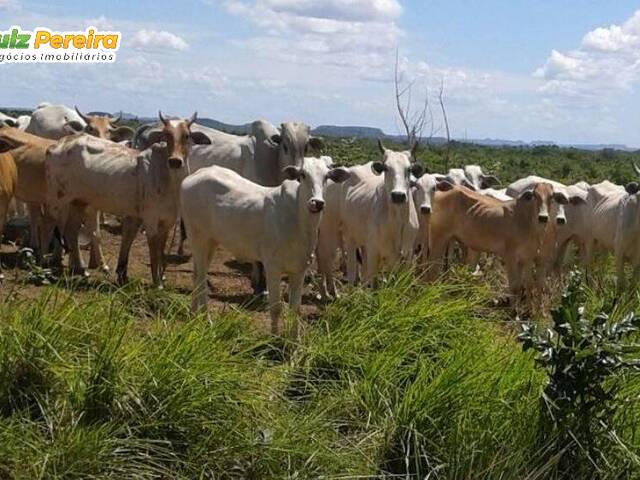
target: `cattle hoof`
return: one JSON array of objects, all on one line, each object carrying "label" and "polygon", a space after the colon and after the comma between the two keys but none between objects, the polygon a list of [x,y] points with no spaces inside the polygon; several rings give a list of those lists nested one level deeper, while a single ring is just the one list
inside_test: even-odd
[{"label": "cattle hoof", "polygon": [[129,281],[128,278],[129,277],[125,274],[118,273],[117,276],[116,283],[120,286],[126,285]]},{"label": "cattle hoof", "polygon": [[71,268],[70,271],[70,275],[72,276],[76,276],[80,277],[87,278],[91,275],[90,274],[85,268],[81,267],[77,267],[75,268]]},{"label": "cattle hoof", "polygon": [[4,274],[0,273],[0,281],[3,281],[5,278]]},{"label": "cattle hoof", "polygon": [[110,268],[108,265],[104,264],[98,268],[98,271],[102,272],[103,274],[108,275],[110,274]]}]

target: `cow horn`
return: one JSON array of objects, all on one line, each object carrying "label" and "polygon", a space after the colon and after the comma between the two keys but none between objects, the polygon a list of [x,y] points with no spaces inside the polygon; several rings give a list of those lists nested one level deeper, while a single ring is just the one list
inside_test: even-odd
[{"label": "cow horn", "polygon": [[196,121],[197,117],[197,111],[194,111],[194,112],[187,122],[189,127]]},{"label": "cow horn", "polygon": [[123,114],[121,110],[117,118],[111,118],[110,121],[111,124],[115,124],[119,123],[122,119]]},{"label": "cow horn", "polygon": [[74,106],[75,110],[80,117],[85,123],[89,123],[88,119],[85,115],[81,113],[77,106]]},{"label": "cow horn", "polygon": [[160,109],[158,113],[159,118],[161,121],[165,126],[168,125],[169,121],[164,117]]},{"label": "cow horn", "polygon": [[377,142],[378,146],[381,152],[382,153],[384,154],[386,150],[381,139],[379,138],[378,137]]},{"label": "cow horn", "polygon": [[640,167],[638,167],[638,165],[634,162],[633,161],[633,166],[636,173],[636,174],[640,175]]}]

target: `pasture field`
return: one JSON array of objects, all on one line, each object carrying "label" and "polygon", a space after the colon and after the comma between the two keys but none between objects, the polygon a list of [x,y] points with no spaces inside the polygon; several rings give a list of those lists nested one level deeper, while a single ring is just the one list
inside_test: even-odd
[{"label": "pasture field", "polygon": [[[505,285],[498,262],[489,264],[480,278],[464,267],[454,267],[437,283],[424,285],[410,269],[390,274],[377,290],[343,288],[342,298],[325,306],[315,301],[314,278],[304,298],[302,335],[299,340],[269,335],[261,305],[252,300],[246,270],[220,251],[209,273],[214,288],[210,319],[189,314],[190,264],[171,256],[165,291],[150,290],[145,241],[140,235],[133,247],[130,272],[134,280],[121,289],[96,272],[91,280],[61,279],[52,285],[34,286],[39,272],[23,268],[10,246],[3,245],[2,262],[19,265],[5,270],[7,278],[0,291],[0,478],[333,478],[528,479],[573,478],[640,479],[640,375],[621,372],[611,403],[617,407],[608,422],[609,437],[596,443],[598,455],[587,459],[576,443],[558,444],[558,434],[543,420],[541,396],[547,379],[530,352],[524,352],[516,339],[523,318],[495,302]],[[554,147],[494,148],[453,144],[449,152],[448,167],[476,163],[506,183],[532,173],[565,182],[610,180],[621,184],[634,179],[630,161],[640,161],[640,154],[610,151],[588,152]],[[612,322],[639,308],[640,298],[635,291],[616,298],[611,260],[603,256],[585,290],[585,316],[607,311]],[[375,141],[329,140],[325,153],[341,164],[363,163],[375,157]],[[547,328],[550,309],[560,301],[561,283],[554,281],[551,295],[531,300],[538,311],[528,319]],[[417,158],[431,171],[446,171],[447,147],[422,148]],[[105,232],[107,260],[113,265],[118,239],[117,233]]]}]

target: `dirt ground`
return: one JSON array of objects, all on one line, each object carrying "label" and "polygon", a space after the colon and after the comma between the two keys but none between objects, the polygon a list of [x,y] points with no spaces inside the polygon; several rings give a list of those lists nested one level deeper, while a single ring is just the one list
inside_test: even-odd
[{"label": "dirt ground", "polygon": [[[268,318],[265,299],[257,298],[253,295],[250,280],[251,265],[237,263],[230,254],[222,249],[218,249],[209,270],[209,281],[213,288],[209,296],[209,308],[215,311],[234,305],[254,312],[258,321],[267,324]],[[14,296],[25,299],[36,298],[41,294],[42,287],[26,282],[29,273],[22,263],[17,246],[10,244],[1,244],[0,255],[5,278],[0,285],[0,291],[11,291]],[[178,235],[173,239],[173,231],[169,238],[169,242],[174,241],[167,259],[168,264],[165,273],[165,289],[189,296],[192,285],[192,268],[187,241],[185,257],[176,255]],[[151,288],[148,250],[144,233],[139,233],[132,246],[129,264],[129,279],[140,279]],[[89,271],[91,280],[114,281],[120,238],[119,232],[106,228],[102,228],[102,243],[105,260],[111,269],[110,275],[93,270]],[[315,298],[315,291],[311,292],[312,288],[307,282],[303,298],[302,315],[308,317],[317,315],[319,303]],[[92,289],[83,288],[74,293],[81,296]],[[83,251],[84,260],[88,263],[88,251]],[[100,285],[95,281],[88,281],[88,285]]]}]

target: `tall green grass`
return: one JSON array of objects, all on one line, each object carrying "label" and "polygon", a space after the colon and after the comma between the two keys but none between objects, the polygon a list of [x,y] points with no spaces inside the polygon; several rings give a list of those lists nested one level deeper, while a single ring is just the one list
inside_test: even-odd
[{"label": "tall green grass", "polygon": [[[544,378],[513,340],[514,327],[508,313],[492,308],[492,293],[483,283],[463,278],[426,287],[417,283],[409,272],[386,282],[377,291],[353,290],[331,305],[306,327],[299,343],[268,335],[246,312],[232,310],[208,320],[190,316],[186,297],[168,292],[145,291],[139,284],[117,291],[100,291],[77,302],[71,292],[54,287],[44,289],[39,302],[9,300],[0,307],[0,478],[418,478],[469,479],[551,478],[558,460],[547,452],[549,441],[538,434],[539,400]],[[638,431],[640,382],[630,378],[623,401],[630,403],[619,420],[620,449],[627,449],[626,460],[640,453]],[[620,478],[616,465],[611,465],[607,478]]]}]

